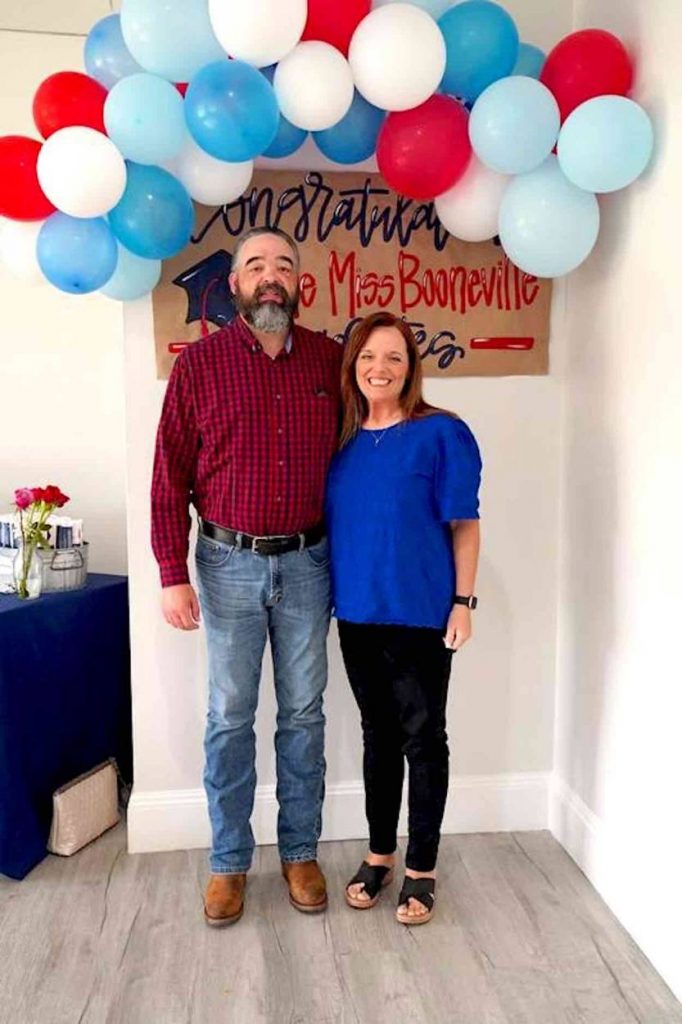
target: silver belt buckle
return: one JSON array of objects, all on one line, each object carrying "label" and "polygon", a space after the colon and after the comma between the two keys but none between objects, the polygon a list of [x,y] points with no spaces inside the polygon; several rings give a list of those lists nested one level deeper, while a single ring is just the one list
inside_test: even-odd
[{"label": "silver belt buckle", "polygon": [[252,544],[252,550],[254,554],[259,554],[258,549],[258,541],[267,541],[269,538],[266,536],[254,536]]}]

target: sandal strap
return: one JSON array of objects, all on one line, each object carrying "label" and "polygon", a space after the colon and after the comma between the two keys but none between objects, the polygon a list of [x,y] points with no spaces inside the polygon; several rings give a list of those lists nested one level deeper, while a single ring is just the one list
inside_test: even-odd
[{"label": "sandal strap", "polygon": [[361,865],[356,873],[353,877],[347,884],[347,888],[352,885],[360,883],[364,885],[364,890],[371,900],[377,895],[381,889],[383,880],[388,873],[392,870],[390,866],[382,866],[378,865],[374,866],[363,860]]},{"label": "sandal strap", "polygon": [[435,900],[435,893],[436,879],[426,877],[417,879],[406,876],[399,896],[398,905],[399,907],[407,904],[410,898],[415,898],[430,912],[433,908]]}]

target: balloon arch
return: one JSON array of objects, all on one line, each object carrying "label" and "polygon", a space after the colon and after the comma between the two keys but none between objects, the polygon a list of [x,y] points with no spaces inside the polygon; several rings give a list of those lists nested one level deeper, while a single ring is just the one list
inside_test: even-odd
[{"label": "balloon arch", "polygon": [[651,157],[654,133],[646,112],[628,96],[633,86],[633,63],[620,39],[597,28],[575,32],[561,40],[548,55],[520,40],[512,16],[492,0],[414,0],[410,3],[368,0],[123,0],[121,12],[101,19],[90,31],[83,50],[86,72],[58,72],[42,82],[33,99],[33,119],[43,141],[11,134],[0,139],[0,261],[19,276],[43,280],[68,293],[99,292],[122,301],[150,293],[160,278],[161,262],[185,248],[195,223],[193,202],[216,206],[233,202],[248,189],[256,156],[280,158],[295,153],[310,133],[322,154],[340,165],[352,165],[375,155],[380,173],[395,191],[418,201],[432,201],[444,228],[463,241],[481,241],[498,235],[508,256],[520,269],[540,277],[560,277],[587,258],[600,231],[597,195],[625,188],[643,172]]}]

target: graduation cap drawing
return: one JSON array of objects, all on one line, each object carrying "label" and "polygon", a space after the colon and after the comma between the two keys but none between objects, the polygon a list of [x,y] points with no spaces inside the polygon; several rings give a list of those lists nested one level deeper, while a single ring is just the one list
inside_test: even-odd
[{"label": "graduation cap drawing", "polygon": [[186,291],[188,309],[185,322],[189,324],[197,320],[202,320],[202,326],[209,322],[221,327],[233,320],[236,314],[228,279],[232,264],[232,255],[222,249],[206,257],[174,278],[173,283]]}]

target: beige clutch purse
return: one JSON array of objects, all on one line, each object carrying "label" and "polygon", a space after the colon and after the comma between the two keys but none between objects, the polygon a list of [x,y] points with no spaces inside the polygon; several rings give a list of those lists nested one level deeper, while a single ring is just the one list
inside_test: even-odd
[{"label": "beige clutch purse", "polygon": [[72,855],[120,820],[116,766],[112,760],[108,760],[59,788],[53,795],[53,818],[47,847],[50,852],[64,856]]}]

